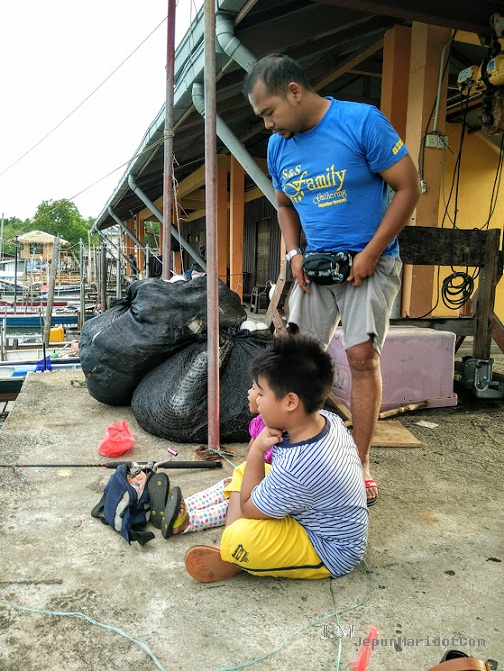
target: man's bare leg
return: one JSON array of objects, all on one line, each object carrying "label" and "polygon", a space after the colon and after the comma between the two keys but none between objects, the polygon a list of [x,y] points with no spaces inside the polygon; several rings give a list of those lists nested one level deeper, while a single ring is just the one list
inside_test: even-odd
[{"label": "man's bare leg", "polygon": [[[382,393],[382,382],[379,356],[370,341],[350,348],[346,352],[352,376],[351,408],[353,423],[353,437],[363,465],[365,481],[372,479],[370,471],[370,446],[376,426],[381,405]],[[377,488],[366,488],[368,499],[377,497]]]}]

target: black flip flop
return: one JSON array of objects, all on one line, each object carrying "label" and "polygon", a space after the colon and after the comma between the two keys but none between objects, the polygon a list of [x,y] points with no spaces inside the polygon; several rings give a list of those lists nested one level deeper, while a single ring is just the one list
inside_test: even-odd
[{"label": "black flip flop", "polygon": [[163,522],[161,528],[162,534],[165,539],[168,539],[172,534],[173,529],[182,525],[187,517],[187,510],[181,518],[177,520],[179,513],[182,499],[182,495],[180,487],[174,487],[169,491],[168,499],[164,513]]},{"label": "black flip flop", "polygon": [[156,528],[161,529],[162,524],[164,517],[166,504],[167,502],[170,489],[169,477],[164,473],[152,473],[149,477],[147,483],[147,490],[149,495],[150,511],[150,520]]}]

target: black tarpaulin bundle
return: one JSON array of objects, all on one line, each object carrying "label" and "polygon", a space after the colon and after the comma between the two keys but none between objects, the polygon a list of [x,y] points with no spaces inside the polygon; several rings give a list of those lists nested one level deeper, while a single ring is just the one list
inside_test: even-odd
[{"label": "black tarpaulin bundle", "polygon": [[[198,277],[189,282],[169,282],[159,279],[140,280],[131,284],[124,299],[116,300],[108,311],[86,322],[83,326],[80,345],[81,366],[86,377],[89,392],[98,401],[112,405],[129,405],[135,388],[145,375],[175,352],[205,337],[207,328],[206,277]],[[219,282],[219,330],[237,328],[247,318],[238,295],[230,290],[224,283]]]},{"label": "black tarpaulin bundle", "polygon": [[[208,435],[208,358],[207,341],[193,344],[174,354],[146,375],[136,388],[131,403],[132,410],[136,419],[142,428],[155,435],[180,442],[206,442]],[[248,407],[247,392],[251,385],[250,366],[254,357],[272,344],[272,335],[268,330],[253,332],[230,329],[225,333],[221,332],[219,348],[220,394],[220,434],[223,441],[246,441],[248,437],[248,425],[251,417]]]}]

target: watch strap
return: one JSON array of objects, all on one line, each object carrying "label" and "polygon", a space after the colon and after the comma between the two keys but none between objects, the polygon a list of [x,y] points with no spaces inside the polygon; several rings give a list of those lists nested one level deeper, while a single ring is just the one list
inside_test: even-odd
[{"label": "watch strap", "polygon": [[302,250],[299,248],[297,248],[290,251],[286,254],[286,261],[289,262],[290,262],[293,257],[298,254],[302,254]]}]

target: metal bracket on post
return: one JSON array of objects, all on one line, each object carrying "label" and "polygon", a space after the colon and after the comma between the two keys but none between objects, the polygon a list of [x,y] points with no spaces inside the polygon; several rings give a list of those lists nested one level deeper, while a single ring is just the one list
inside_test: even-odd
[{"label": "metal bracket on post", "polygon": [[478,359],[471,357],[463,357],[463,370],[459,375],[459,380],[467,390],[471,390],[474,395],[479,398],[496,399],[500,399],[504,397],[504,383],[499,381],[492,380],[493,359]]}]

